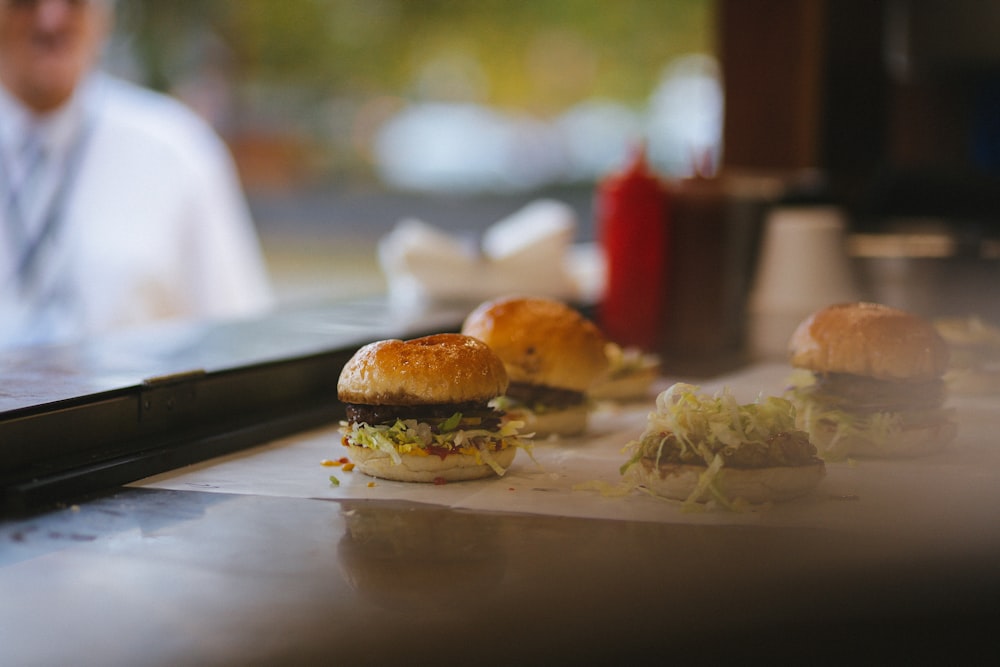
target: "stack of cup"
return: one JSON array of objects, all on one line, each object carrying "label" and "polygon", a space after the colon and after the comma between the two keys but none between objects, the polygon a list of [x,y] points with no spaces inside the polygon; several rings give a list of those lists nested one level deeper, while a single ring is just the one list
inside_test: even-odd
[{"label": "stack of cup", "polygon": [[748,302],[750,354],[758,360],[787,358],[787,344],[796,326],[812,312],[831,304],[858,300],[859,295],[846,247],[846,227],[843,213],[836,206],[780,206],[773,209],[766,218],[761,249]]}]

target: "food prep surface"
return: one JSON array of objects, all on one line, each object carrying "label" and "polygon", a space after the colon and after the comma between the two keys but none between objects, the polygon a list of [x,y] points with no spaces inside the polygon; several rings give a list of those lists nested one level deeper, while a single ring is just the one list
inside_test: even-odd
[{"label": "food prep surface", "polygon": [[[340,450],[336,427],[320,429],[152,478],[64,508],[0,522],[0,662],[7,664],[147,665],[384,664],[396,661],[445,664],[606,664],[652,657],[690,662],[761,659],[831,664],[851,661],[974,660],[991,652],[1000,594],[1000,540],[995,519],[1000,490],[1000,443],[996,438],[995,397],[955,399],[960,434],[949,451],[922,460],[832,462],[817,492],[797,501],[735,514],[717,508],[695,513],[639,492],[615,494],[624,439],[639,434],[651,402],[595,412],[590,433],[576,440],[540,442],[535,461],[521,455],[504,478],[440,485],[380,481],[320,463]],[[745,401],[758,391],[780,391],[786,367],[776,365],[748,368],[705,384],[706,389],[729,385]]]}]

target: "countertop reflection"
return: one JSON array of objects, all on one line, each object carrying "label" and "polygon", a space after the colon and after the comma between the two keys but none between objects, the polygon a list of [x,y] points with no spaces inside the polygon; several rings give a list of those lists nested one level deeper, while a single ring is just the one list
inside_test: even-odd
[{"label": "countertop reflection", "polygon": [[131,488],[38,515],[0,522],[0,664],[134,665],[415,664],[619,664],[644,657],[692,662],[765,659],[830,664],[846,660],[973,659],[989,652],[1000,591],[997,540],[986,540],[974,550],[924,555],[878,535],[845,539],[834,530],[680,525],[470,512],[396,501],[334,501]]}]

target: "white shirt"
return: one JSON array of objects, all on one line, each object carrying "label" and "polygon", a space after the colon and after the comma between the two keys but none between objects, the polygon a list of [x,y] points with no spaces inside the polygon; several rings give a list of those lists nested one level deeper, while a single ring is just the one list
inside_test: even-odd
[{"label": "white shirt", "polygon": [[[259,243],[228,149],[210,127],[191,110],[171,98],[101,74],[92,76],[65,107],[38,120],[0,86],[0,293],[0,346],[61,342],[168,318],[227,318],[256,314],[271,306],[273,298]],[[15,215],[7,205],[18,150],[31,126],[38,128],[49,154],[38,187],[46,193],[52,215]],[[17,245],[18,228],[24,226],[27,239],[43,238],[26,287],[19,287],[18,273],[25,251]]]}]

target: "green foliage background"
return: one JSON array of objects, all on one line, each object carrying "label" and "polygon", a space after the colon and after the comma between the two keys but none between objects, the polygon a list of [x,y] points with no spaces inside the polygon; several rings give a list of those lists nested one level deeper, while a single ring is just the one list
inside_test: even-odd
[{"label": "green foliage background", "polygon": [[318,170],[343,170],[365,162],[365,147],[379,121],[404,104],[423,95],[420,74],[435,60],[470,63],[482,81],[475,102],[542,118],[551,117],[586,99],[605,98],[636,106],[645,104],[667,64],[681,54],[714,52],[712,0],[169,0],[118,0],[118,37],[132,55],[135,76],[154,88],[169,91],[221,53],[234,110],[233,126],[271,127],[306,137]]},{"label": "green foliage background", "polygon": [[[437,52],[465,52],[480,62],[490,78],[490,104],[530,108],[542,96],[556,97],[542,106],[555,109],[579,96],[603,96],[635,102],[647,95],[655,78],[670,59],[684,53],[713,51],[710,0],[170,0],[120,0],[121,26],[134,37],[135,50],[148,83],[166,89],[171,83],[171,62],[179,59],[193,30],[211,30],[231,49],[237,80],[291,85],[328,92],[408,91],[419,63]],[[540,90],[531,82],[526,63],[531,46],[543,35],[562,35],[590,49],[597,67],[585,90]]]}]

